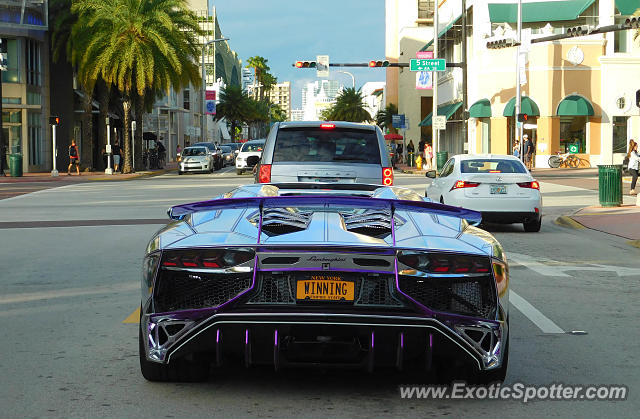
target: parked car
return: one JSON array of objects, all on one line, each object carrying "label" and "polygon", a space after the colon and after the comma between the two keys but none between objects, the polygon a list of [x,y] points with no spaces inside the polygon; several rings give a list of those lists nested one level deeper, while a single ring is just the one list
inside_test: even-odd
[{"label": "parked car", "polygon": [[214,157],[205,146],[190,146],[183,149],[181,155],[181,159],[178,165],[178,174],[181,175],[187,172],[213,172],[215,164]]},{"label": "parked car", "polygon": [[236,157],[235,165],[237,174],[240,175],[246,170],[251,169],[258,163],[261,157],[265,143],[264,139],[250,140],[243,144],[239,152]]},{"label": "parked car", "polygon": [[433,169],[425,174],[434,180],[426,187],[425,195],[435,201],[449,205],[458,206],[482,212],[483,221],[498,223],[523,223],[526,232],[537,232],[541,229],[542,209],[542,201],[539,184],[518,158],[508,155],[456,155],[447,161],[438,176]]},{"label": "parked car", "polygon": [[235,158],[236,156],[233,150],[229,145],[224,144],[220,146],[220,147],[222,154],[223,165],[226,166],[231,164],[235,164]]},{"label": "parked car", "polygon": [[191,145],[194,146],[203,146],[207,148],[213,157],[214,161],[214,170],[220,170],[224,164],[222,156],[222,152],[219,147],[215,144],[211,142],[201,142]]},{"label": "parked car", "polygon": [[299,182],[326,183],[350,183],[373,184],[388,186],[393,185],[393,171],[382,132],[377,126],[345,122],[286,122],[276,123],[272,128],[265,144],[265,148],[257,174],[257,183],[295,183]]},{"label": "parked car", "polygon": [[143,263],[141,313],[139,329],[139,358],[142,375],[150,381],[192,381],[208,379],[211,365],[219,367],[242,359],[245,366],[270,365],[277,370],[285,367],[328,366],[373,370],[390,367],[402,371],[427,371],[442,380],[464,379],[482,383],[504,380],[507,368],[509,344],[509,269],[501,245],[492,235],[471,225],[481,221],[479,212],[424,201],[420,195],[406,188],[337,184],[318,189],[316,184],[301,184],[295,194],[276,185],[269,187],[258,184],[243,186],[210,201],[175,206],[168,212],[172,222],[150,240]]}]

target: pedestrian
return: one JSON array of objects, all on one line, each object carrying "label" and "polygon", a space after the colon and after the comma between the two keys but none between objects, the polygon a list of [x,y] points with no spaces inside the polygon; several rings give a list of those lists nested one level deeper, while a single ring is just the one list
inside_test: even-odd
[{"label": "pedestrian", "polygon": [[108,153],[106,153],[106,147],[103,147],[101,151],[101,154],[104,166],[106,169],[108,166]]},{"label": "pedestrian", "polygon": [[121,155],[122,151],[120,146],[118,140],[116,140],[113,145],[112,150],[114,165],[114,172],[118,172],[120,165],[121,159]]},{"label": "pedestrian", "polygon": [[179,144],[177,144],[176,147],[176,154],[178,157],[181,153],[181,149],[182,150]]},{"label": "pedestrian", "polygon": [[627,155],[629,160],[628,165],[629,172],[631,173],[632,178],[630,194],[635,196],[637,193],[635,189],[638,177],[638,171],[640,164],[640,157],[638,153],[638,144],[634,142],[632,146]]},{"label": "pedestrian", "polygon": [[630,154],[633,149],[634,144],[636,144],[634,140],[632,139],[630,139],[628,145],[627,151],[628,151],[624,159],[623,160],[623,170],[629,171],[628,170],[628,166],[630,158]]},{"label": "pedestrian", "polygon": [[403,153],[403,144],[401,143],[399,143],[396,148],[396,160],[398,163],[402,163]]},{"label": "pedestrian", "polygon": [[418,153],[421,154],[422,154],[425,146],[426,140],[423,138],[422,138],[419,143],[418,146]]},{"label": "pedestrian", "polygon": [[70,171],[72,166],[75,165],[78,177],[80,174],[80,168],[79,170],[80,165],[78,148],[76,145],[75,140],[71,139],[71,144],[69,147],[68,153],[70,162],[68,168],[68,175],[71,175]]},{"label": "pedestrian", "polygon": [[520,144],[518,140],[516,140],[513,147],[512,153],[515,157],[519,157],[520,153]]},{"label": "pedestrian", "polygon": [[523,136],[524,146],[524,151],[525,163],[528,170],[532,169],[532,162],[534,147],[533,143],[530,138],[529,140],[528,134],[524,134]]},{"label": "pedestrian", "polygon": [[427,168],[424,170],[431,170],[432,166],[433,150],[431,143],[425,142],[424,151],[424,160],[425,158],[424,166]]},{"label": "pedestrian", "polygon": [[407,146],[407,153],[414,153],[415,151],[415,147],[413,141],[414,140],[410,140]]}]

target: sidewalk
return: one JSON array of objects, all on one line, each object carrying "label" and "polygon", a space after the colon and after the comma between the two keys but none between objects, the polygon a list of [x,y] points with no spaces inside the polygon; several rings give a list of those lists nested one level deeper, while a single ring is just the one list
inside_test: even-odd
[{"label": "sidewalk", "polygon": [[628,243],[640,248],[640,206],[630,205],[624,205],[620,207],[585,207],[568,216],[561,216],[556,219],[556,224],[575,229],[582,229],[586,228],[628,239]]},{"label": "sidewalk", "polygon": [[79,177],[74,170],[71,176],[67,175],[66,171],[60,171],[58,177],[52,177],[50,172],[24,173],[22,177],[0,176],[0,183],[26,183],[45,182],[74,183],[94,181],[119,181],[128,180],[145,177],[154,176],[177,170],[177,162],[170,162],[162,169],[158,169],[146,171],[139,171],[129,174],[115,173],[112,175],[108,175],[103,172],[81,172]]}]

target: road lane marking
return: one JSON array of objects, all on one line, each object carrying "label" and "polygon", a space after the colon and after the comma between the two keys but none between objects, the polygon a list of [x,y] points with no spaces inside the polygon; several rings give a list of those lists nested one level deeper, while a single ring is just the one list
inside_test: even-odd
[{"label": "road lane marking", "polygon": [[137,324],[139,323],[140,313],[140,307],[136,308],[122,323],[127,324]]},{"label": "road lane marking", "polygon": [[600,272],[605,271],[614,272],[619,276],[640,276],[640,268],[623,267],[610,265],[598,264],[583,262],[572,264],[542,257],[536,257],[529,255],[509,252],[507,255],[508,259],[515,262],[520,265],[530,269],[544,276],[559,277],[570,277],[572,276],[564,272],[571,271],[595,271]]},{"label": "road lane marking", "polygon": [[550,334],[563,334],[566,332],[518,294],[511,290],[509,293],[509,299],[510,303],[537,326],[543,333]]},{"label": "road lane marking", "polygon": [[105,286],[100,286],[84,288],[72,288],[61,290],[48,291],[0,296],[0,304],[10,304],[52,299],[102,294],[122,292],[126,292],[139,289],[140,285],[139,281],[134,281]]}]

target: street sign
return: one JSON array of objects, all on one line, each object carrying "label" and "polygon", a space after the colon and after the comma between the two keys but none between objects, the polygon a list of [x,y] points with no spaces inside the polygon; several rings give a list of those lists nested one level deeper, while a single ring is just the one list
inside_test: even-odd
[{"label": "street sign", "polygon": [[438,59],[410,59],[410,71],[445,71],[446,63],[445,59],[440,58]]},{"label": "street sign", "polygon": [[317,77],[320,78],[328,78],[329,76],[329,56],[327,55],[317,55],[316,59],[317,63],[316,65],[317,73]]},{"label": "street sign", "polygon": [[216,91],[214,90],[206,90],[205,95],[205,99],[206,114],[209,115],[215,115],[216,113]]},{"label": "street sign", "polygon": [[403,128],[405,125],[405,115],[403,114],[396,114],[392,115],[392,126],[395,128]]},{"label": "street sign", "polygon": [[434,127],[439,130],[445,130],[446,128],[446,116],[442,115],[437,115],[432,118],[432,122]]}]

